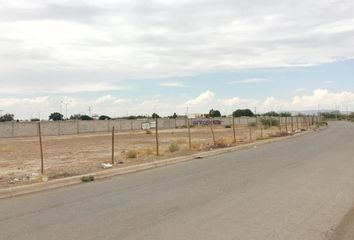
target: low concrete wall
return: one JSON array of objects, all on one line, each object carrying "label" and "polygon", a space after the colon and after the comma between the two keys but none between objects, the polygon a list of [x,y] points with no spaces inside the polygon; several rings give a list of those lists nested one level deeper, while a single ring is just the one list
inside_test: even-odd
[{"label": "low concrete wall", "polygon": [[[86,121],[55,121],[57,122],[45,121],[41,121],[41,131],[44,136],[68,135],[84,133],[105,132],[109,132],[114,126],[116,131],[123,131],[142,130],[142,123],[153,122],[153,119],[144,119],[132,120],[120,119],[118,120],[106,120],[98,121],[100,120]],[[4,123],[0,123],[0,138],[21,137],[25,137],[38,136],[38,122],[6,122]],[[191,125],[198,126],[208,125],[212,123],[214,125],[232,125],[232,117],[226,118],[215,118],[211,119],[203,118],[199,118],[189,119]],[[178,127],[184,127],[188,124],[187,119],[183,118],[173,119],[162,118],[158,120],[159,129],[170,129]],[[312,123],[320,120],[320,117],[310,117],[306,118],[302,117],[292,117],[285,118],[273,117],[279,120],[283,124],[293,122],[294,125]],[[246,117],[234,118],[235,125],[247,125],[251,123],[260,123],[260,117],[256,118]]]}]

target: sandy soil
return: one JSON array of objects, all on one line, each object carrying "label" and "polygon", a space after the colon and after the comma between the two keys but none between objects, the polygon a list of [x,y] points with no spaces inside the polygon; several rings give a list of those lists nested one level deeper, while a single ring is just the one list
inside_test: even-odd
[{"label": "sandy soil", "polygon": [[[233,128],[214,127],[216,145],[215,147],[210,127],[199,127],[191,129],[192,145],[192,151],[189,150],[188,137],[188,129],[175,129],[159,131],[160,153],[160,157],[156,157],[155,133],[152,129],[150,134],[144,131],[124,132],[117,132],[115,135],[115,163],[120,162],[113,167],[120,167],[177,156],[191,154],[200,151],[207,151],[217,147],[226,147],[238,144],[246,143],[250,141],[250,127],[236,127],[236,143],[233,142]],[[111,162],[111,153],[112,149],[111,140],[111,133],[97,133],[90,134],[43,137],[44,161],[44,173],[50,179],[58,178],[88,173],[103,170],[101,164]],[[39,141],[37,137],[30,137],[28,138],[14,138],[0,139],[0,188],[23,184],[31,183],[38,181],[40,169],[40,160]],[[279,128],[263,130],[252,128],[252,141],[261,138],[262,132],[264,138],[276,136],[279,132]],[[127,158],[127,150],[137,150],[137,158]],[[178,144],[179,151],[172,152],[168,149],[171,143]]]}]

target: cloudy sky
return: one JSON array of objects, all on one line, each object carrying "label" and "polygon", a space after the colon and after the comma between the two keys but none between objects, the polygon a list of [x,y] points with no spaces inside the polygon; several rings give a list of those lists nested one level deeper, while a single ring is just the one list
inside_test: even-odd
[{"label": "cloudy sky", "polygon": [[341,110],[349,109],[354,111],[354,0],[312,0],[306,1],[284,0],[142,0],[0,0],[0,111],[13,113],[20,119],[35,117],[47,118],[49,112],[60,111],[62,101],[68,102],[68,114],[79,113],[88,113],[88,107],[92,108],[94,113],[121,116],[128,114],[150,114],[155,110],[162,115],[177,113],[183,114],[188,106],[191,113],[204,112],[211,108],[218,109],[225,114],[231,113],[232,109],[242,107],[257,108],[258,111],[287,110],[331,109],[337,104]]}]

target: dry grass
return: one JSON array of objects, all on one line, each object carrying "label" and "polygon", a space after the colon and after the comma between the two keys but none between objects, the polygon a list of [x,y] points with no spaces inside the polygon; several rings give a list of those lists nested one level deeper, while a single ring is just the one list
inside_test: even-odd
[{"label": "dry grass", "polygon": [[234,143],[234,139],[230,137],[222,137],[222,138],[217,140],[215,146],[221,148],[225,147],[229,147]]},{"label": "dry grass", "polygon": [[178,151],[179,151],[180,148],[179,147],[177,143],[171,143],[169,147],[169,151],[172,153]]},{"label": "dry grass", "polygon": [[203,148],[203,144],[199,141],[192,141],[191,143],[192,149],[197,150],[202,150]]},{"label": "dry grass", "polygon": [[138,152],[135,150],[130,150],[126,153],[126,157],[131,159],[132,158],[137,158]]},{"label": "dry grass", "polygon": [[145,157],[150,156],[155,154],[155,150],[151,148],[140,148],[142,149],[138,149],[138,154],[136,154],[140,157]]},{"label": "dry grass", "polygon": [[4,147],[0,147],[0,153],[8,153],[13,152],[13,150],[9,148]]},{"label": "dry grass", "polygon": [[[116,153],[116,158],[121,164],[113,167],[126,166],[163,159],[190,154],[199,151],[205,151],[215,148],[229,147],[235,144],[249,143],[249,126],[244,127],[238,126],[236,130],[236,143],[233,143],[233,130],[225,128],[221,126],[215,126],[214,131],[217,140],[215,146],[209,127],[196,127],[191,130],[192,144],[191,142],[192,151],[189,150],[188,137],[188,129],[161,130],[159,133],[160,153],[157,157],[156,152],[155,133],[147,134],[144,130],[132,132],[117,132],[115,149]],[[57,136],[43,136],[45,172],[50,179],[85,174],[102,170],[101,163],[110,161],[111,157],[111,133],[99,133],[95,134],[88,134]],[[24,179],[24,177],[38,171],[40,163],[38,140],[35,136],[27,138],[22,138],[0,139],[0,188],[11,185],[8,181],[15,178]],[[263,137],[268,139],[270,135],[279,132],[279,128],[275,127],[263,131]],[[255,139],[260,137],[260,130],[253,129],[252,138]],[[171,143],[178,145],[178,150],[174,147],[170,148]],[[24,180],[13,184],[23,184]]]},{"label": "dry grass", "polygon": [[176,141],[177,144],[183,144],[187,143],[187,140],[183,138],[178,138]]}]

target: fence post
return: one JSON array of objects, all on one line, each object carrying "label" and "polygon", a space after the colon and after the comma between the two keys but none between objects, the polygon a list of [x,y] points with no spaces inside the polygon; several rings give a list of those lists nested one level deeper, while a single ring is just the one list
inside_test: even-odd
[{"label": "fence post", "polygon": [[41,175],[43,175],[44,171],[44,164],[43,149],[42,139],[41,126],[40,122],[38,122],[38,133],[39,139],[40,149],[41,165]]},{"label": "fence post", "polygon": [[211,120],[210,125],[209,123],[211,131],[213,138],[214,145],[216,145],[215,135],[213,129],[213,120]]},{"label": "fence post", "polygon": [[234,115],[232,115],[232,119],[233,131],[234,143],[236,143],[236,138],[235,123],[235,119]]},{"label": "fence post", "polygon": [[249,131],[250,143],[252,140],[252,126],[251,128],[250,126]]},{"label": "fence post", "polygon": [[115,145],[115,128],[113,125],[112,130],[112,157],[111,161],[113,166],[114,165],[114,161],[115,163],[114,159],[115,147],[114,149]]},{"label": "fence post", "polygon": [[14,128],[15,123],[13,122],[10,124],[12,125],[11,130],[11,134],[13,138],[15,135],[15,130],[14,132],[15,126]]},{"label": "fence post", "polygon": [[156,155],[159,156],[159,146],[158,131],[158,119],[156,115],[155,120],[156,125],[155,127],[156,143]]},{"label": "fence post", "polygon": [[282,132],[281,121],[282,118],[279,116],[279,126],[280,136]]},{"label": "fence post", "polygon": [[285,120],[286,124],[285,122],[286,126],[285,124],[286,130],[286,134],[288,134],[288,118],[286,115]]},{"label": "fence post", "polygon": [[293,116],[291,116],[291,124],[292,134],[294,131],[294,127]]},{"label": "fence post", "polygon": [[189,145],[189,150],[192,150],[191,138],[190,125],[190,121],[186,115],[187,121],[188,131]]}]

